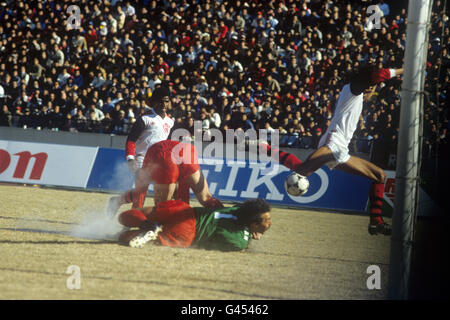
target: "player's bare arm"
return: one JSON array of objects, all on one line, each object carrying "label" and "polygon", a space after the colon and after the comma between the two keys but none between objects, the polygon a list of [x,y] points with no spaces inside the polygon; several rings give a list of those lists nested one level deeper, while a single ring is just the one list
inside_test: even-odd
[{"label": "player's bare arm", "polygon": [[377,89],[377,85],[372,85],[374,86],[368,87],[370,88],[366,90],[364,95],[363,100],[366,101],[370,100],[374,94],[375,94]]},{"label": "player's bare arm", "polygon": [[395,75],[398,76],[403,74],[404,70],[403,68],[398,68],[400,69],[395,69]]},{"label": "player's bare arm", "polygon": [[218,200],[213,197],[209,189],[206,179],[200,169],[186,179],[187,185],[191,188],[199,202],[204,206],[211,206],[211,201]]}]

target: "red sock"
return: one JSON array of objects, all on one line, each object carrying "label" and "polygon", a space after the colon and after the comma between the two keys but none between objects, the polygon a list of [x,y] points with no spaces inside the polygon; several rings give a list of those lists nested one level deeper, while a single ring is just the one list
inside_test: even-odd
[{"label": "red sock", "polygon": [[277,160],[279,163],[292,170],[296,172],[298,168],[302,163],[303,162],[294,155],[283,151],[277,148],[273,148],[269,145],[265,143],[260,143],[259,146],[261,151],[271,155],[272,158]]},{"label": "red sock", "polygon": [[146,192],[139,192],[135,189],[126,192],[121,196],[120,200],[120,204],[132,203],[132,208],[142,208],[144,204],[146,196]]},{"label": "red sock", "polygon": [[119,222],[123,225],[127,227],[140,227],[144,221],[147,221],[147,218],[142,211],[134,209],[133,209],[122,212],[119,216]]},{"label": "red sock", "polygon": [[137,192],[133,194],[133,203],[132,208],[143,208],[146,196],[146,192]]},{"label": "red sock", "polygon": [[384,222],[381,215],[382,211],[383,197],[385,184],[383,183],[377,183],[373,182],[370,187],[369,194],[370,212],[370,216],[371,222],[373,222],[377,224],[380,224],[385,223]]}]

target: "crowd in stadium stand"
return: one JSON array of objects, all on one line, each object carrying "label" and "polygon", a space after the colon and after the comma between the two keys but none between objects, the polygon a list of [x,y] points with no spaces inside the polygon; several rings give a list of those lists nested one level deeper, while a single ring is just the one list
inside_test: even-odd
[{"label": "crowd in stadium stand", "polygon": [[[193,132],[194,120],[201,120],[202,129],[280,129],[282,146],[314,148],[330,121],[337,98],[348,73],[362,64],[373,63],[385,68],[402,68],[405,47],[407,14],[406,8],[394,13],[384,1],[306,1],[147,1],[78,1],[81,15],[81,27],[69,31],[67,24],[71,17],[66,10],[71,1],[8,1],[0,2],[0,126],[126,135],[137,117],[148,111],[150,94],[158,84],[168,85],[172,94],[172,107],[169,113],[175,120],[176,128],[183,127]],[[441,1],[434,1],[427,67],[424,132],[426,144],[431,148],[448,140],[449,23]],[[377,90],[377,95],[365,104],[353,150],[367,152],[374,141],[395,141],[398,130],[401,79],[397,78]],[[371,5],[376,5],[381,17],[378,26],[366,10]]]}]

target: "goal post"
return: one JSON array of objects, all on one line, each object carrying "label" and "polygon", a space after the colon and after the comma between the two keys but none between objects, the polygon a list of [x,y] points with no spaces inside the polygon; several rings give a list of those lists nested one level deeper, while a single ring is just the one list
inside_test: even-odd
[{"label": "goal post", "polygon": [[401,91],[401,102],[398,145],[397,150],[396,179],[396,185],[390,254],[390,260],[388,290],[388,299],[409,299],[411,261],[413,252],[414,227],[417,214],[418,186],[420,170],[420,160],[421,111],[423,99],[423,92],[428,42],[428,25],[430,20],[432,0],[409,0],[408,13],[403,80]]}]

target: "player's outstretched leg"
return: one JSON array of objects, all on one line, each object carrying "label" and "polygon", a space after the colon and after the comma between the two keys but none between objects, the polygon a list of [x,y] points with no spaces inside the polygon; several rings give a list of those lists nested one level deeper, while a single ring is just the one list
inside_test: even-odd
[{"label": "player's outstretched leg", "polygon": [[119,196],[114,196],[109,199],[108,204],[107,210],[107,214],[111,219],[114,218],[117,212],[122,205],[129,203],[133,203],[132,208],[138,208],[142,207],[146,196],[146,191],[141,192],[135,189],[127,191]]},{"label": "player's outstretched leg", "polygon": [[357,157],[351,156],[347,162],[338,165],[336,168],[351,174],[367,177],[372,180],[372,183],[369,192],[370,220],[368,230],[371,235],[381,234],[388,235],[392,234],[390,225],[385,222],[382,217],[382,210],[381,212],[384,190],[385,172],[373,163]]},{"label": "player's outstretched leg", "polygon": [[303,162],[294,155],[287,152],[282,151],[277,148],[273,148],[265,142],[261,142],[257,145],[262,152],[270,153],[270,156],[281,164],[295,172],[305,177],[307,177],[329,162],[334,161],[334,157],[331,151],[327,146],[323,146],[318,149],[309,156],[307,160]]},{"label": "player's outstretched leg", "polygon": [[295,172],[301,167],[302,161],[292,154],[283,151],[277,148],[270,146],[266,141],[262,141],[258,143],[258,148],[259,152],[267,153],[273,159],[277,161],[281,164]]},{"label": "player's outstretched leg", "polygon": [[146,197],[148,188],[151,181],[148,168],[144,167],[139,170],[139,176],[136,184],[135,189],[128,190],[119,196],[115,196],[110,198],[108,203],[107,214],[111,219],[114,218],[121,205],[132,203],[132,208],[142,208]]},{"label": "player's outstretched leg", "polygon": [[368,228],[369,234],[374,235],[379,234],[390,235],[392,231],[390,225],[385,222],[382,217],[382,210],[383,198],[385,183],[380,183],[372,182],[371,186],[369,191],[370,221]]}]

